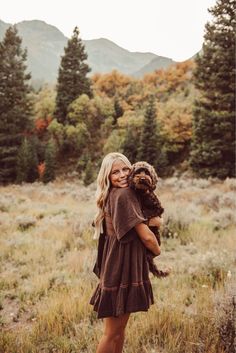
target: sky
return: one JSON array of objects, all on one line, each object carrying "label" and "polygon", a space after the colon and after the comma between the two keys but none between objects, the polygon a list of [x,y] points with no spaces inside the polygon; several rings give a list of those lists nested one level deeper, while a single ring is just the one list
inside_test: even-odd
[{"label": "sky", "polygon": [[31,20],[38,19],[55,26],[67,37],[71,37],[74,27],[78,25],[80,32],[80,36],[82,40],[102,38],[107,38],[128,51],[149,52],[170,58],[176,61],[183,61],[188,59],[197,53],[201,48],[203,41],[204,30],[206,22],[212,20],[211,14],[206,10],[216,4],[216,0],[65,0],[42,0],[38,1],[28,0],[4,0],[1,5],[0,19],[5,22],[13,24],[25,20]]}]

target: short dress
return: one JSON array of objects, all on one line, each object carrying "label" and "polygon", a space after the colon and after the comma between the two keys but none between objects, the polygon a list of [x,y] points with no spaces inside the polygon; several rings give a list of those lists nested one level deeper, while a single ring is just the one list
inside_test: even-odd
[{"label": "short dress", "polygon": [[146,254],[147,250],[135,230],[134,226],[147,220],[144,217],[138,200],[134,190],[128,188],[112,188],[109,193],[105,208],[105,220],[104,218],[105,231],[99,238],[97,259],[93,270],[100,280],[90,300],[90,304],[97,313],[97,318],[113,317],[117,317],[123,314],[141,311],[147,311],[152,303],[154,303],[152,287],[149,277],[149,269]]}]

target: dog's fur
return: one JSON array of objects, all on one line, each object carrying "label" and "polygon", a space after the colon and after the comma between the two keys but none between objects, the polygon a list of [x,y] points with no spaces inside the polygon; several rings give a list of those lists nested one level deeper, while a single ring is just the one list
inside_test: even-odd
[{"label": "dog's fur", "polygon": [[[154,190],[156,189],[156,185],[158,181],[158,177],[155,170],[153,166],[144,161],[140,161],[132,165],[131,171],[128,179],[130,187],[135,190],[138,196],[142,209],[143,214],[145,218],[149,219],[156,216],[161,217],[164,211],[164,209],[161,204],[157,196],[155,195]],[[158,269],[153,260],[154,256],[150,251],[148,251],[147,260],[148,258],[149,270],[157,277],[165,277],[169,274],[169,270],[163,271]],[[155,235],[160,246],[161,244],[160,233],[158,227],[148,226]]]}]

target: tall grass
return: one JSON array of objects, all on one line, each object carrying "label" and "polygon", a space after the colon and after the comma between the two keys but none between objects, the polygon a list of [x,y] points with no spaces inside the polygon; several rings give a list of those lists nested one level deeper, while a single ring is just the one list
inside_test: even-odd
[{"label": "tall grass", "polygon": [[[94,211],[94,186],[85,188],[78,182],[69,182],[57,181],[46,186],[41,184],[2,187],[0,201],[0,327],[0,353],[94,353],[103,329],[103,321],[96,318],[96,314],[88,303],[98,281],[92,271],[96,253],[96,242],[93,238],[91,224]],[[224,182],[216,180],[181,180],[172,178],[161,182],[159,195],[165,209],[165,223],[162,230],[162,255],[156,259],[160,268],[171,267],[172,271],[170,276],[162,280],[151,277],[155,299],[155,303],[147,313],[136,313],[131,315],[127,329],[124,353],[228,353],[232,351],[235,334],[234,322],[235,316],[234,296],[235,280],[235,225],[233,195],[236,189],[234,181],[229,179]],[[225,214],[230,215],[225,223]]]}]

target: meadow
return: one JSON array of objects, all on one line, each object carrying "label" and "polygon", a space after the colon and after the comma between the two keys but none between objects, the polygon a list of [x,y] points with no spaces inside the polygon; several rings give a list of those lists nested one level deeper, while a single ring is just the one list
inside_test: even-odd
[{"label": "meadow", "polygon": [[[94,353],[103,328],[103,322],[97,318],[88,302],[97,283],[97,279],[92,270],[96,255],[97,242],[93,237],[91,225],[95,210],[95,184],[85,187],[73,176],[64,180],[59,178],[45,185],[38,182],[32,184],[12,185],[0,187],[0,353]],[[148,313],[133,313],[128,324],[124,353],[225,353],[233,352],[235,348],[236,289],[235,270],[236,259],[235,255],[236,215],[235,209],[236,179],[228,179],[222,181],[215,179],[194,179],[183,176],[179,178],[174,177],[159,181],[158,194],[165,209],[164,222],[162,229],[162,254],[155,260],[160,268],[172,267],[171,275],[163,279],[151,278],[155,300]]]}]

